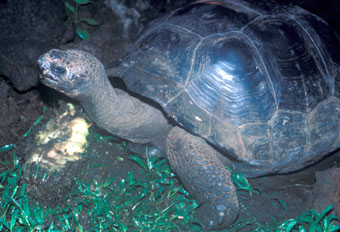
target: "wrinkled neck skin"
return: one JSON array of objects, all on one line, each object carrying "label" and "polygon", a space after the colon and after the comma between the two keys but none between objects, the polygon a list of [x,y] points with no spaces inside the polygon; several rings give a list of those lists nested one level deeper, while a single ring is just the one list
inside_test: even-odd
[{"label": "wrinkled neck skin", "polygon": [[97,81],[92,90],[89,90],[87,95],[78,99],[90,118],[94,121],[96,125],[106,130],[113,135],[126,139],[134,143],[138,143],[145,144],[150,143],[156,145],[162,150],[164,149],[165,139],[171,127],[167,120],[161,111],[118,89],[114,89],[106,76],[101,78],[101,81]]}]

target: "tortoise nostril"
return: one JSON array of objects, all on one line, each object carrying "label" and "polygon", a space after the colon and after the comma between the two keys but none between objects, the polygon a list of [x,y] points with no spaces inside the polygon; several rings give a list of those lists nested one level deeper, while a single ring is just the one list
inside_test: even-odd
[{"label": "tortoise nostril", "polygon": [[38,66],[40,71],[44,73],[48,71],[49,67],[48,63],[46,63],[46,62],[43,58],[43,56],[40,56],[37,62],[38,62]]},{"label": "tortoise nostril", "polygon": [[37,61],[39,65],[42,63],[43,59],[43,55],[41,55],[38,59]]}]

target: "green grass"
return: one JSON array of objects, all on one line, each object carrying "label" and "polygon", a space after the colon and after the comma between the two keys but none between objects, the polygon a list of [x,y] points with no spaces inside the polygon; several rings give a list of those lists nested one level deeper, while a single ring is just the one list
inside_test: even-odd
[{"label": "green grass", "polygon": [[[72,192],[72,201],[68,204],[51,209],[42,207],[37,204],[30,205],[26,190],[26,185],[21,183],[21,178],[23,174],[23,169],[16,157],[16,146],[11,145],[0,148],[2,152],[13,150],[13,164],[5,163],[9,167],[0,174],[0,195],[1,199],[0,208],[0,231],[126,231],[201,231],[199,224],[194,218],[194,210],[198,205],[179,184],[177,179],[170,169],[165,159],[152,158],[144,160],[137,156],[130,155],[131,161],[136,162],[142,169],[141,173],[142,178],[135,178],[134,173],[130,171],[125,178],[120,180],[118,186],[112,177],[103,182],[93,181],[86,183],[80,180],[76,180],[77,185]],[[81,224],[86,220],[86,228]]]},{"label": "green grass", "polygon": [[[71,200],[61,206],[53,208],[40,206],[36,203],[29,202],[26,189],[26,185],[22,183],[23,169],[17,158],[18,149],[16,145],[10,144],[0,148],[0,154],[4,152],[11,152],[14,161],[0,163],[0,231],[140,231],[202,231],[200,224],[194,217],[195,209],[198,205],[180,184],[175,175],[170,169],[166,160],[154,158],[142,159],[137,156],[129,155],[129,159],[141,166],[141,177],[136,178],[134,172],[129,172],[125,178],[117,181],[113,177],[101,182],[95,180],[88,182],[77,180],[71,195]],[[223,231],[250,231],[245,229],[250,227],[257,231],[288,231],[328,232],[340,230],[340,226],[333,224],[338,220],[335,216],[329,215],[332,205],[320,213],[312,210],[298,217],[282,222],[270,222],[262,224],[253,219],[240,219],[229,228]],[[255,192],[241,173],[232,173],[233,180],[238,187],[239,191]],[[91,135],[96,139],[106,143],[112,143],[112,138],[95,135]],[[37,121],[32,127],[41,122],[41,116]]]},{"label": "green grass", "polygon": [[334,223],[339,221],[335,215],[329,215],[330,212],[333,206],[330,205],[320,213],[316,212],[315,210],[311,210],[295,218],[291,219],[281,222],[277,222],[273,221],[262,224],[256,221],[256,219],[250,220],[239,219],[231,228],[224,231],[250,231],[241,229],[248,228],[256,228],[251,231],[258,232],[329,232],[340,231],[340,225],[335,225]]},{"label": "green grass", "polygon": [[[181,186],[175,187],[177,180],[171,171],[165,159],[151,159],[143,160],[136,156],[130,156],[130,159],[139,164],[143,169],[143,178],[135,178],[133,172],[129,172],[126,178],[121,179],[118,186],[112,178],[102,183],[95,181],[85,183],[76,179],[77,185],[72,192],[72,200],[70,204],[55,208],[44,208],[36,204],[30,207],[25,184],[21,185],[22,168],[15,156],[12,167],[0,173],[0,194],[1,198],[0,209],[0,230],[17,231],[189,231],[200,231],[199,223],[194,218],[193,212],[197,204]],[[86,218],[87,228],[84,228],[81,222]],[[48,224],[45,223],[51,221],[52,216],[52,222]]]}]

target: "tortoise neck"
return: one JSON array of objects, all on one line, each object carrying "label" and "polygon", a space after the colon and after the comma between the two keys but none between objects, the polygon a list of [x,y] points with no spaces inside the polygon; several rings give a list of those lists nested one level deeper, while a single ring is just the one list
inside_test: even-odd
[{"label": "tortoise neck", "polygon": [[[112,86],[107,77],[107,75],[96,82],[96,84],[93,89],[88,91],[87,95],[83,96],[79,100],[82,106],[92,121],[93,120],[96,124],[96,125],[106,130],[108,125],[107,126],[108,121],[107,118],[117,118],[120,110],[120,106],[119,101],[117,98],[117,94],[115,90]],[[112,133],[114,131],[108,131]],[[114,134],[118,136],[120,134]]]},{"label": "tortoise neck", "polygon": [[149,105],[121,90],[113,88],[106,75],[102,81],[97,82],[95,89],[92,90],[87,97],[80,99],[80,102],[90,118],[94,121],[97,126],[106,130],[110,133],[117,136],[128,140],[135,143],[158,143],[157,141],[170,130],[170,126],[166,118],[161,111]]}]

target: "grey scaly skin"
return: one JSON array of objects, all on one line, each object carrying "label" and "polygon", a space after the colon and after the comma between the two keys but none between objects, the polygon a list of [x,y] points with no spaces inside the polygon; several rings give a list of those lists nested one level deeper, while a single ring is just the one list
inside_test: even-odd
[{"label": "grey scaly skin", "polygon": [[165,151],[171,167],[177,174],[190,194],[196,198],[200,205],[196,213],[197,217],[204,225],[205,230],[222,228],[232,223],[238,215],[239,206],[234,186],[231,182],[230,174],[225,168],[219,154],[203,139],[193,135],[178,127],[172,127],[161,111],[122,91],[113,88],[108,79],[103,65],[93,56],[83,51],[77,50],[70,50],[62,51],[54,49],[41,56],[38,61],[42,73],[40,77],[42,83],[70,97],[78,100],[89,116],[97,125],[114,135],[128,140],[136,144],[150,144],[161,151]]},{"label": "grey scaly skin", "polygon": [[214,229],[226,226],[233,222],[238,213],[239,207],[237,198],[235,188],[231,181],[230,174],[225,167],[219,158],[218,152],[211,147],[204,139],[193,135],[178,127],[174,127],[168,135],[166,144],[167,148],[167,156],[172,168],[177,174],[186,188],[197,200],[200,205],[199,209],[196,213],[198,219],[209,229]]}]

